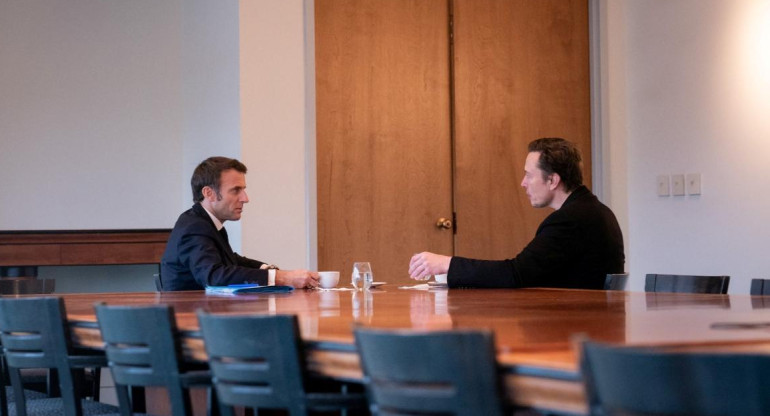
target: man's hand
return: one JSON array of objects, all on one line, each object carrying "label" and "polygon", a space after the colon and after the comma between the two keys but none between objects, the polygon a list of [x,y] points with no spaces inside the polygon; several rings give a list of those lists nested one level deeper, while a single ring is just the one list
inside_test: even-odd
[{"label": "man's hand", "polygon": [[314,288],[318,286],[319,282],[318,283],[319,278],[318,273],[302,269],[296,270],[276,270],[275,283],[277,285],[291,286],[297,288]]},{"label": "man's hand", "polygon": [[451,259],[451,257],[427,252],[421,252],[423,253],[416,254],[410,259],[409,273],[412,279],[419,280],[425,280],[429,279],[431,275],[447,273]]}]

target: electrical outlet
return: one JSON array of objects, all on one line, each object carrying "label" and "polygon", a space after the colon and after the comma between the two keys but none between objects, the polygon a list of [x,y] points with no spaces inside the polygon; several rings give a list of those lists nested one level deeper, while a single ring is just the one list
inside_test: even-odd
[{"label": "electrical outlet", "polygon": [[668,175],[657,175],[657,196],[670,196],[670,181]]},{"label": "electrical outlet", "polygon": [[671,181],[672,195],[677,196],[685,196],[685,179],[684,174],[676,174],[671,176]]},{"label": "electrical outlet", "polygon": [[701,195],[701,174],[697,173],[686,174],[686,183],[687,191],[688,195]]}]

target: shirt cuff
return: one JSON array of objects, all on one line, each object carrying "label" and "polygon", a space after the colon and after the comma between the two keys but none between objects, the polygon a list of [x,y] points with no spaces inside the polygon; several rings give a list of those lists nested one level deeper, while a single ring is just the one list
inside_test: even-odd
[{"label": "shirt cuff", "polygon": [[268,286],[274,286],[275,284],[276,269],[269,269],[268,272]]}]

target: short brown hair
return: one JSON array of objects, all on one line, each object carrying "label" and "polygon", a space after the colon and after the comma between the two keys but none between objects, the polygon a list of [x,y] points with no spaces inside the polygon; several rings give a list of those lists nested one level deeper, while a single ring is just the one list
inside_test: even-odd
[{"label": "short brown hair", "polygon": [[561,138],[540,138],[529,143],[528,152],[539,152],[540,154],[538,165],[545,175],[551,175],[557,173],[564,184],[567,192],[572,191],[583,183],[582,170],[582,158],[580,152],[575,145],[571,142]]},{"label": "short brown hair", "polygon": [[220,197],[220,183],[221,173],[227,170],[234,169],[243,174],[247,173],[247,169],[245,165],[236,159],[216,156],[218,157],[210,157],[199,164],[194,171],[191,180],[191,184],[193,197],[193,201],[197,203],[201,202],[204,198],[202,193],[202,189],[207,186],[211,187]]}]

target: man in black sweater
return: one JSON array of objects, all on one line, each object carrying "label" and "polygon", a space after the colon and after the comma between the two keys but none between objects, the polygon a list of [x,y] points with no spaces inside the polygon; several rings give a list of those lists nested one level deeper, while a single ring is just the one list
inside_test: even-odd
[{"label": "man in black sweater", "polygon": [[426,252],[416,254],[411,258],[409,272],[412,279],[423,280],[435,274],[448,273],[448,286],[453,287],[482,287],[499,288],[544,287],[602,289],[607,274],[624,272],[624,250],[621,230],[612,211],[598,200],[582,183],[581,156],[574,144],[561,138],[542,138],[529,143],[522,184],[534,208],[550,207],[555,210],[540,225],[533,240],[515,258],[504,260],[477,260],[456,256],[452,257]]}]

